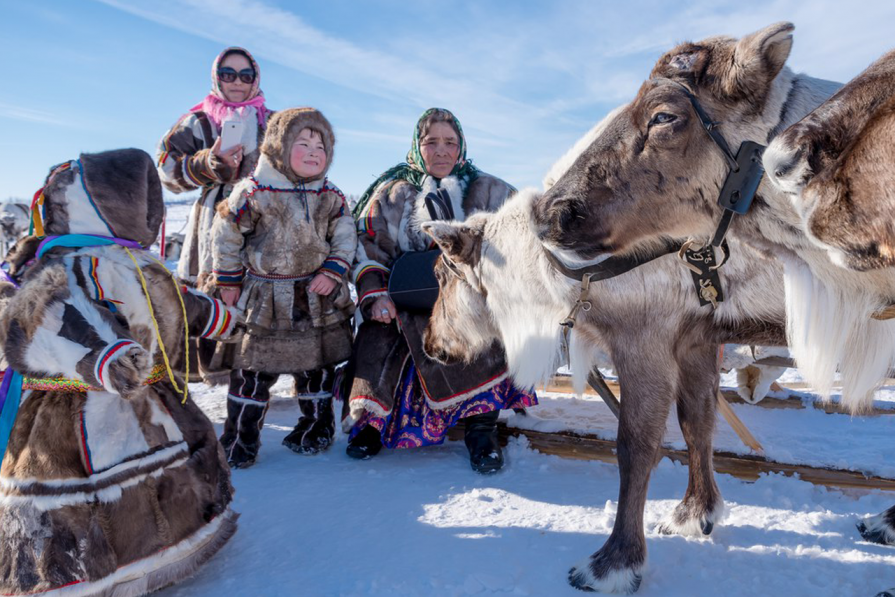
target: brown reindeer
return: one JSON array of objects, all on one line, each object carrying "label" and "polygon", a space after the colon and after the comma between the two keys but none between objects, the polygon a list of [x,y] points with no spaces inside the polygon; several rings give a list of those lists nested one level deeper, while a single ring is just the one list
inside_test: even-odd
[{"label": "brown reindeer", "polygon": [[[802,219],[802,226],[809,238],[827,251],[831,262],[849,269],[864,271],[895,265],[895,129],[895,51],[889,51],[827,101],[781,134],[769,145],[763,160],[769,177],[778,188],[789,195]],[[861,535],[868,541],[895,546],[895,505],[877,516],[869,517],[857,524]]]},{"label": "brown reindeer", "polygon": [[[719,227],[724,211],[716,201],[731,166],[721,144],[736,148],[746,139],[764,144],[816,107],[836,90],[835,84],[792,73],[784,65],[791,50],[793,25],[781,22],[738,40],[720,37],[680,45],[663,55],[631,104],[616,113],[557,183],[533,206],[539,238],[552,249],[580,259],[597,259],[635,252],[662,240],[691,238],[706,245]],[[789,344],[804,375],[823,394],[828,394],[836,371],[840,370],[845,404],[856,410],[863,408],[895,359],[895,324],[870,319],[895,293],[895,275],[883,270],[858,274],[832,264],[826,251],[804,233],[801,217],[787,195],[764,180],[758,188],[750,213],[734,220],[727,236],[778,256],[784,263]],[[603,589],[615,573],[640,565],[643,553],[620,550],[611,539],[606,546],[569,574],[572,584],[582,588]],[[642,458],[626,462],[620,447],[620,460],[623,466],[621,495],[649,479]],[[729,300],[746,287],[728,271],[726,292]],[[623,403],[622,428],[626,424]]]},{"label": "brown reindeer", "polygon": [[780,189],[789,194],[802,218],[804,229],[809,238],[828,250],[832,262],[860,271],[895,265],[895,126],[895,51],[889,51],[822,105],[778,136],[765,151],[764,161],[769,177]]},{"label": "brown reindeer", "polygon": [[[715,311],[699,307],[690,274],[672,253],[619,276],[591,284],[585,298],[590,306],[580,311],[571,337],[570,356],[579,389],[602,349],[610,354],[618,373],[623,396],[617,444],[621,479],[618,513],[614,528],[596,563],[596,580],[585,586],[609,592],[632,592],[640,585],[646,556],[643,515],[650,472],[656,463],[670,408],[674,405],[690,455],[688,488],[682,500],[658,531],[693,536],[708,535],[723,514],[723,504],[712,471],[712,436],[718,380],[718,346],[727,342],[777,344],[785,342],[782,273],[779,264],[734,241],[732,257],[721,277],[734,294]],[[510,371],[518,385],[534,385],[555,371],[561,347],[559,325],[580,293],[580,284],[552,268],[532,220],[532,204],[538,196],[525,190],[494,214],[475,214],[462,224],[430,223],[427,230],[444,251],[435,268],[441,291],[424,338],[427,354],[444,362],[468,361],[498,338],[504,343]]]}]

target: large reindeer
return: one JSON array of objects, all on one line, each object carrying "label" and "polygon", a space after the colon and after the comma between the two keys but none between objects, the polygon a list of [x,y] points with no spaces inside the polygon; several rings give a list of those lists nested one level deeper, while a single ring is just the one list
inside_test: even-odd
[{"label": "large reindeer", "polygon": [[[791,49],[793,25],[781,22],[738,40],[720,37],[682,44],[662,56],[632,103],[616,114],[567,172],[534,206],[539,238],[555,250],[584,260],[634,252],[664,239],[693,239],[706,246],[731,217],[716,201],[729,172],[740,165],[730,150],[749,140],[764,145],[835,92],[837,85],[790,72],[784,65]],[[884,270],[860,273],[837,267],[819,245],[806,234],[801,216],[787,194],[762,180],[748,214],[734,219],[727,235],[778,256],[784,263],[789,344],[804,375],[823,393],[829,392],[837,368],[842,376],[844,403],[856,411],[866,406],[876,386],[885,376],[895,356],[895,324],[871,319],[895,294],[895,276]],[[642,566],[644,551],[620,552],[610,543],[569,574],[574,586],[602,589],[613,575]],[[730,285],[728,295],[742,291]],[[638,480],[649,475],[637,471]],[[623,471],[622,492],[626,491]]]}]

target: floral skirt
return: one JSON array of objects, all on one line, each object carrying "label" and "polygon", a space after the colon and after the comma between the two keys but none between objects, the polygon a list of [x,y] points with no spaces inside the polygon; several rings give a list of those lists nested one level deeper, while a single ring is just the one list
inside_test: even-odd
[{"label": "floral skirt", "polygon": [[503,409],[525,408],[538,405],[536,394],[519,389],[508,379],[486,391],[474,396],[463,402],[445,409],[432,409],[427,403],[421,390],[416,368],[411,361],[403,373],[396,392],[394,410],[384,418],[367,410],[350,432],[349,439],[354,437],[369,424],[380,431],[383,445],[388,448],[410,448],[441,444],[445,441],[448,430],[462,418]]}]

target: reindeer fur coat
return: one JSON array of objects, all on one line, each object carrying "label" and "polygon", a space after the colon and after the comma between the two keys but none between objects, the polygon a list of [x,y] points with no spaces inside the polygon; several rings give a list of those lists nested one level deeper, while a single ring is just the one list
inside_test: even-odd
[{"label": "reindeer fur coat", "polygon": [[[121,246],[54,249],[28,268],[20,290],[5,282],[0,285],[0,344],[10,367],[25,377],[19,410],[0,469],[0,593],[22,595],[63,588],[71,595],[142,595],[189,576],[235,533],[237,515],[229,509],[233,494],[229,470],[210,421],[190,399],[181,404],[184,379],[178,374],[160,376],[163,346],[172,363],[183,357],[185,332],[217,339],[232,334],[235,320],[221,302],[178,286],[165,269],[140,251],[133,251],[144,276],[158,328],[157,334],[137,268]],[[57,378],[87,385],[87,389],[72,389]]]}]

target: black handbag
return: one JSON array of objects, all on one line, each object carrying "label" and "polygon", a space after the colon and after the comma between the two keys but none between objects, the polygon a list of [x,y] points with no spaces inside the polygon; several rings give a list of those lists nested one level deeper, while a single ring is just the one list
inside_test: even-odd
[{"label": "black handbag", "polygon": [[399,310],[418,312],[431,312],[438,297],[439,291],[439,286],[434,274],[434,264],[441,254],[441,250],[436,248],[431,250],[405,252],[393,263],[388,285],[388,292],[389,296]]}]

